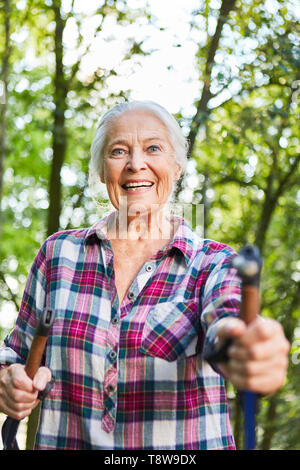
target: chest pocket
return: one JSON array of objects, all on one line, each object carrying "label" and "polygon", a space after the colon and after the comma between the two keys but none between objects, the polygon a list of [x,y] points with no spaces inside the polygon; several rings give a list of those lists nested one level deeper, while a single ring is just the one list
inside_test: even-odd
[{"label": "chest pocket", "polygon": [[182,302],[178,303],[174,302],[166,302],[156,306],[149,312],[143,329],[141,345],[140,351],[145,354],[160,358],[170,362],[178,359],[181,357],[186,357],[194,355],[198,352],[199,345],[202,337],[199,319],[198,304],[191,302],[187,304]]}]

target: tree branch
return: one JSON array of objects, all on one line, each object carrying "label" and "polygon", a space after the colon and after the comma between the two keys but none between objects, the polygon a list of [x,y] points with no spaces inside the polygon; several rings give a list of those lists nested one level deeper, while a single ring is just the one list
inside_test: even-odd
[{"label": "tree branch", "polygon": [[202,122],[206,120],[209,113],[208,106],[208,102],[213,96],[210,89],[211,83],[211,75],[215,57],[219,44],[223,27],[228,18],[229,14],[235,6],[235,0],[223,0],[221,6],[216,30],[212,38],[209,46],[204,76],[204,83],[201,97],[198,103],[196,112],[192,120],[190,130],[188,137],[189,147],[189,155],[191,157],[199,128]]},{"label": "tree branch", "polygon": [[289,170],[282,178],[279,183],[279,185],[276,191],[274,196],[277,200],[279,198],[287,186],[290,182],[290,179],[296,170],[298,165],[300,161],[300,154],[298,154],[295,158],[294,156],[295,159]]},{"label": "tree branch", "polygon": [[224,176],[224,177],[212,183],[212,186],[217,186],[229,183],[235,183],[241,186],[246,187],[251,187],[255,186],[259,189],[262,189],[260,185],[259,185],[255,182],[253,182],[253,180],[248,182],[240,179],[236,177],[229,175],[228,176]]},{"label": "tree branch", "polygon": [[2,293],[0,293],[1,297],[5,299],[6,300],[11,301],[13,302],[15,306],[17,311],[19,311],[20,307],[16,294],[13,293],[13,292],[7,283],[4,275],[3,272],[0,271],[0,280],[5,284],[5,288],[6,288],[10,296],[10,298],[5,298]]},{"label": "tree branch", "polygon": [[[71,69],[71,73],[69,78],[68,79],[68,87],[69,89],[78,71],[83,58],[87,55],[90,50],[93,41],[91,41],[86,47],[78,59],[73,65]],[[102,30],[103,25],[106,15],[102,13],[102,18],[100,23],[96,29],[94,33],[93,39],[95,38],[97,33]],[[83,38],[81,34],[80,35],[79,42],[77,46],[78,49],[81,44]],[[105,0],[104,4],[102,5],[101,9],[105,9],[106,6],[107,8],[107,0]]]}]

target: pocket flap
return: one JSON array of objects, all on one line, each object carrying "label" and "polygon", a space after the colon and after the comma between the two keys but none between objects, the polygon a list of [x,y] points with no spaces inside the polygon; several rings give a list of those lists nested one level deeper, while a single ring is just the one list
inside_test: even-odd
[{"label": "pocket flap", "polygon": [[173,301],[162,303],[156,306],[149,312],[143,329],[142,340],[140,349],[142,353],[161,358],[171,362],[176,360],[181,356],[185,357],[197,354],[197,347],[201,334],[201,329],[199,320],[198,307],[195,302],[186,303]]}]

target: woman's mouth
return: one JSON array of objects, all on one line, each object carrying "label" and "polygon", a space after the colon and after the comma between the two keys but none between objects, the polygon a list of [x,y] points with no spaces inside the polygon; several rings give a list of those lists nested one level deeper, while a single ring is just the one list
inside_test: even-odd
[{"label": "woman's mouth", "polygon": [[122,185],[122,187],[125,191],[130,192],[134,192],[139,191],[146,190],[153,186],[154,184],[153,182],[147,181],[130,181],[132,182],[127,182]]}]

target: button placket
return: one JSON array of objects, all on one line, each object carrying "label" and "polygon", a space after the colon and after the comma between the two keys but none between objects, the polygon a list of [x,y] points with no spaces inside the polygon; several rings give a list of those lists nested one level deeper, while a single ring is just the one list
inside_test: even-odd
[{"label": "button placket", "polygon": [[106,350],[104,385],[104,411],[102,421],[102,428],[109,432],[114,428],[116,415],[117,401],[118,377],[118,356],[119,346],[120,324],[120,312],[117,297],[116,295],[112,302],[111,318],[108,327]]},{"label": "button placket", "polygon": [[129,300],[133,300],[135,296],[134,292],[132,291],[130,291],[127,296]]},{"label": "button placket", "polygon": [[112,393],[115,389],[116,388],[112,385],[108,385],[107,389],[108,393]]},{"label": "button placket", "polygon": [[104,381],[104,391],[105,395],[104,404],[104,412],[102,424],[102,428],[108,426],[110,430],[109,432],[114,428],[115,424],[116,411],[117,403],[117,377],[118,373],[117,366],[118,361],[117,360],[118,356],[117,352],[112,349],[107,353],[107,368]]},{"label": "button placket", "polygon": [[114,362],[115,358],[116,360],[117,354],[116,352],[112,350],[112,352],[111,350],[109,354],[110,360],[111,358]]}]

